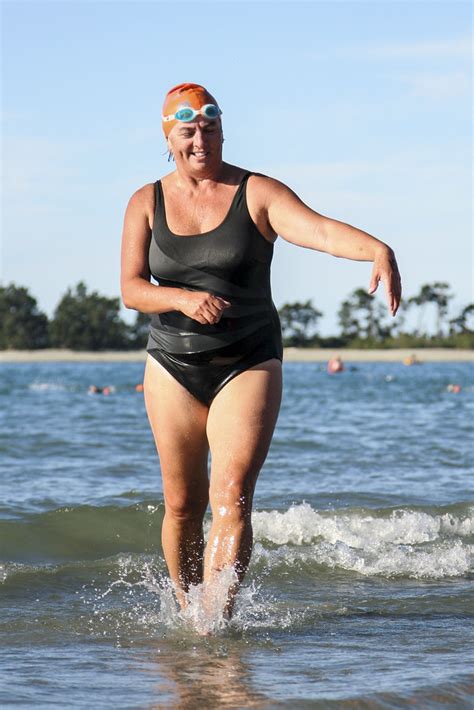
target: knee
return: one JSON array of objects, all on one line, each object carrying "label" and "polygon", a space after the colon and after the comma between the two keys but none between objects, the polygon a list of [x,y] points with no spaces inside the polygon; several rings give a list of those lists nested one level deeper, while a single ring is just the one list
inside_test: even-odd
[{"label": "knee", "polygon": [[202,521],[207,507],[208,501],[207,495],[202,494],[200,495],[187,492],[174,492],[165,495],[165,507],[166,515],[179,522]]},{"label": "knee", "polygon": [[214,519],[225,519],[230,522],[235,522],[246,521],[250,518],[252,506],[253,493],[254,485],[244,485],[239,481],[231,481],[226,483],[223,489],[213,490],[211,486],[210,497],[210,501],[212,513]]}]

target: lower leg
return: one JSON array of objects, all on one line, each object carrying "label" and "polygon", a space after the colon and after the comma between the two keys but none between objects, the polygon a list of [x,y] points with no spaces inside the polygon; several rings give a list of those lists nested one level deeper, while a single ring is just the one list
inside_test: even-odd
[{"label": "lower leg", "polygon": [[253,538],[250,513],[244,516],[220,515],[214,519],[211,528],[208,543],[206,547],[204,566],[204,581],[208,582],[215,581],[221,572],[228,569],[234,571],[237,580],[229,587],[224,613],[226,617],[231,617],[235,597],[242,582],[248,567],[251,555]]},{"label": "lower leg", "polygon": [[202,524],[203,515],[192,518],[185,518],[174,516],[167,511],[164,518],[162,528],[162,542],[165,559],[171,579],[174,585],[178,602],[183,609],[186,605],[186,595],[190,586],[202,583],[203,579],[203,556],[204,542]]}]

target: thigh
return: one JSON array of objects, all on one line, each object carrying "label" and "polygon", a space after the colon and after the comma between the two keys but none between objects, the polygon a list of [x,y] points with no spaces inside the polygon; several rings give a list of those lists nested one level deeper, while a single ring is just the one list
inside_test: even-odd
[{"label": "thigh", "polygon": [[145,405],[156,444],[161,466],[165,499],[169,502],[191,498],[199,492],[207,494],[208,485],[207,466],[209,449],[206,431],[208,408],[196,399],[161,366],[155,359],[148,355],[145,371],[144,384]]},{"label": "thigh", "polygon": [[212,463],[211,474],[211,491],[216,493],[240,489],[252,492],[258,475],[267,455],[280,408],[282,384],[281,361],[273,359],[254,366],[235,377],[220,391],[211,404],[207,425],[207,433],[210,446]]}]

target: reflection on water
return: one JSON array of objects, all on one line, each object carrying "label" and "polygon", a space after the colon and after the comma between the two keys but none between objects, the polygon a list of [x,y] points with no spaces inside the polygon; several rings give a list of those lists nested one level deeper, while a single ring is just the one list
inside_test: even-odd
[{"label": "reflection on water", "polygon": [[253,687],[252,677],[250,667],[241,658],[248,649],[240,649],[234,645],[230,649],[207,641],[189,648],[183,648],[181,653],[177,653],[176,645],[161,645],[159,651],[151,665],[147,665],[147,671],[153,674],[153,662],[157,674],[160,678],[156,685],[157,701],[152,704],[152,708],[170,707],[183,709],[192,708],[212,708],[216,707],[253,708],[265,707],[269,699]]}]

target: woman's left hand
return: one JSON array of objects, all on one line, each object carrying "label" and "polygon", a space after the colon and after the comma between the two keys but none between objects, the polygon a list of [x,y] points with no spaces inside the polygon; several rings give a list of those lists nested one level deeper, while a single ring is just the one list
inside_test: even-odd
[{"label": "woman's left hand", "polygon": [[378,251],[373,263],[372,274],[368,293],[372,295],[377,289],[379,282],[382,281],[384,285],[389,309],[392,315],[395,316],[401,300],[401,279],[394,252],[388,247],[385,247]]}]

